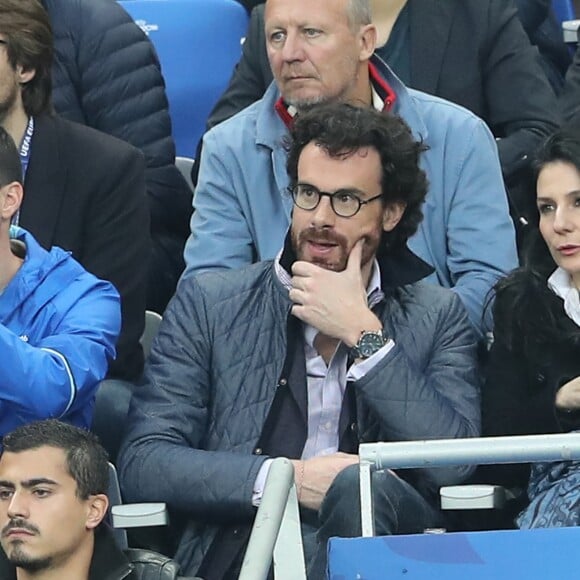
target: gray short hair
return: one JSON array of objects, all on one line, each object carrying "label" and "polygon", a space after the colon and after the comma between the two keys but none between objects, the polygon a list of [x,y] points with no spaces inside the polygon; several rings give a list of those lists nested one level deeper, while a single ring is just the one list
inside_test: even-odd
[{"label": "gray short hair", "polygon": [[353,31],[357,31],[362,26],[371,24],[372,20],[372,15],[370,3],[370,0],[348,0],[347,7],[347,16],[350,26]]}]

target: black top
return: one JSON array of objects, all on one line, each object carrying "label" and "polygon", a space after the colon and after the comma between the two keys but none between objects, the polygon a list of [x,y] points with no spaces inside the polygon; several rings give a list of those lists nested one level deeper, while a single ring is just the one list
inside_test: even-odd
[{"label": "black top", "polygon": [[143,155],[129,144],[88,127],[67,121],[57,116],[42,115],[35,118],[35,126],[30,148],[30,159],[24,183],[25,194],[22,202],[19,225],[28,230],[43,248],[58,246],[72,253],[73,257],[89,272],[112,283],[120,294],[122,318],[121,332],[117,345],[117,357],[109,366],[109,377],[137,381],[143,370],[143,353],[139,341],[144,328],[147,270],[146,266],[149,253],[149,214],[146,193]]},{"label": "black top", "polygon": [[[526,435],[564,432],[580,428],[580,412],[567,413],[558,411],[555,406],[555,397],[559,388],[580,374],[580,329],[565,313],[562,299],[548,287],[546,277],[532,270],[521,269],[511,274],[498,293],[494,307],[494,341],[487,367],[485,385],[482,391],[482,431],[485,436]],[[495,483],[524,486],[527,481],[527,469],[494,467],[487,469],[479,469],[479,473],[493,471]]]},{"label": "black top", "polygon": [[409,85],[411,81],[410,33],[410,3],[407,2],[399,14],[387,41],[383,46],[376,49],[376,54],[385,61],[405,85]]},{"label": "black top", "polygon": [[[138,577],[133,575],[133,567],[127,558],[118,548],[115,544],[110,530],[105,524],[101,524],[95,532],[95,541],[93,554],[89,571],[89,580],[137,580]],[[3,580],[16,580],[16,568],[11,564],[2,548],[0,548],[0,577]]]}]

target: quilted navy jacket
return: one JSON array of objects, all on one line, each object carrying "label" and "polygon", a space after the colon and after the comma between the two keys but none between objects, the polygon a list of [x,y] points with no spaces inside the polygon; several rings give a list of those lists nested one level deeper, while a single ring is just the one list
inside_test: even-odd
[{"label": "quilted navy jacket", "polygon": [[[196,572],[218,528],[225,523],[251,522],[255,512],[251,502],[254,481],[266,456],[253,454],[270,409],[287,355],[287,323],[292,303],[269,260],[235,271],[211,272],[182,280],[168,308],[152,350],[144,387],[135,391],[131,406],[127,436],[121,453],[119,467],[124,496],[128,501],[164,501],[174,510],[191,518],[183,532],[176,557],[187,575]],[[380,315],[396,345],[366,376],[355,382],[358,435],[360,442],[468,437],[480,434],[478,382],[476,368],[476,343],[464,308],[459,298],[450,291],[419,281],[387,291]],[[423,470],[426,485],[433,488],[462,481],[472,470],[468,467]],[[386,269],[381,261],[381,274],[384,281]]]},{"label": "quilted navy jacket", "polygon": [[161,305],[152,303],[151,292],[148,307],[160,310],[172,294],[183,267],[182,250],[189,231],[189,218],[191,214],[191,192],[174,164],[175,152],[164,82],[158,59],[152,44],[132,19],[114,0],[41,0],[49,15],[53,30],[55,54],[53,68],[53,104],[57,113],[70,120],[87,125],[130,143],[142,151],[146,160],[146,182],[151,214],[151,230],[154,243],[153,269],[158,269],[153,279],[160,295],[156,299]]}]

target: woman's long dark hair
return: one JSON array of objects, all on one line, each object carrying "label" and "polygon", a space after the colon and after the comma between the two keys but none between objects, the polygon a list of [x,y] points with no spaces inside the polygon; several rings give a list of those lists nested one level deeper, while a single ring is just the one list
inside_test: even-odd
[{"label": "woman's long dark hair", "polygon": [[[529,236],[525,250],[522,254],[522,267],[515,270],[496,284],[494,289],[495,301],[493,308],[495,340],[500,342],[512,351],[527,350],[534,345],[579,339],[580,331],[567,317],[562,317],[562,301],[547,287],[547,280],[556,267],[539,232],[535,231]],[[548,164],[561,161],[572,164],[580,174],[580,136],[567,130],[560,130],[548,138],[539,149],[533,162],[534,177],[536,182],[540,173]]]}]

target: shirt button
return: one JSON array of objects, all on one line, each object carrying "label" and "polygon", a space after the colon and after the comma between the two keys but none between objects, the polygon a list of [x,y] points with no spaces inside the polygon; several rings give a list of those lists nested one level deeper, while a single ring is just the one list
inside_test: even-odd
[{"label": "shirt button", "polygon": [[259,448],[260,447],[254,449],[254,454],[257,455],[261,455],[263,451],[261,450],[263,449]]},{"label": "shirt button", "polygon": [[287,384],[287,380],[285,378],[281,378],[279,381],[278,386],[286,386]]},{"label": "shirt button", "polygon": [[350,429],[352,432],[356,432],[357,430],[357,424],[358,423],[354,422],[350,424]]}]

